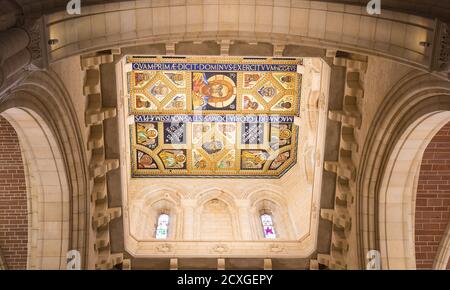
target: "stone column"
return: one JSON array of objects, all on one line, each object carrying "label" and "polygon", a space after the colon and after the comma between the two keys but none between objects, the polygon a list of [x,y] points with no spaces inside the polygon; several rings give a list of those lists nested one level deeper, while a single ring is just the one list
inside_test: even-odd
[{"label": "stone column", "polygon": [[195,200],[185,199],[181,202],[182,205],[184,214],[183,215],[183,239],[186,240],[193,240],[194,238],[194,214]]},{"label": "stone column", "polygon": [[250,240],[252,239],[251,232],[251,222],[252,218],[250,213],[250,209],[249,202],[246,200],[238,200],[236,203],[238,208],[239,222],[240,222],[241,238],[244,240]]}]

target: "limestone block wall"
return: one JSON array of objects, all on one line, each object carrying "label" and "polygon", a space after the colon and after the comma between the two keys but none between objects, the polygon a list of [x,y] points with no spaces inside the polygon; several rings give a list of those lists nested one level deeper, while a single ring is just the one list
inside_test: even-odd
[{"label": "limestone block wall", "polygon": [[[365,90],[364,92],[366,97],[362,99],[359,105],[361,108],[361,112],[364,117],[360,129],[355,132],[355,137],[359,142],[363,142],[366,138],[368,132],[372,121],[377,112],[377,110],[385,97],[400,79],[413,69],[385,59],[377,57],[368,57],[367,70],[365,77]],[[355,161],[359,162],[359,158]]]},{"label": "limestone block wall", "polygon": [[233,240],[234,236],[233,233],[233,229],[232,216],[228,207],[227,204],[219,200],[215,200],[213,199],[205,204],[203,209],[202,216],[200,223],[200,238],[203,240]]},{"label": "limestone block wall", "polygon": [[85,72],[81,69],[80,58],[78,55],[73,57],[67,58],[59,62],[50,65],[50,70],[54,71],[58,76],[63,83],[70,97],[70,100],[76,112],[78,123],[79,121],[79,126],[82,130],[83,140],[87,140],[89,136],[89,128],[85,125],[84,118],[86,108],[85,99],[83,96],[83,84],[85,77]]},{"label": "limestone block wall", "polygon": [[[362,156],[369,131],[374,119],[379,112],[378,109],[385,98],[400,79],[413,69],[382,58],[374,57],[368,57],[366,74],[364,76],[365,83],[364,90],[364,97],[357,103],[362,117],[362,121],[359,129],[354,131],[354,137],[359,146],[352,156],[353,161],[356,166],[357,174],[362,171],[361,164]],[[352,259],[356,264],[361,263],[362,267],[366,267],[366,261],[365,257],[357,257],[361,254],[356,250],[361,239],[366,233],[363,232],[356,228],[361,225],[369,223],[368,216],[375,214],[370,210],[371,204],[358,205],[359,201],[363,199],[359,191],[355,198],[355,208],[360,207],[351,215],[356,222],[355,225],[355,237],[352,243],[355,251],[351,253]],[[375,245],[371,245],[371,248],[365,248],[360,252],[364,252],[364,256],[370,250],[375,248]],[[358,220],[357,215],[363,213],[364,219]],[[366,180],[363,181],[375,183],[377,180]],[[371,200],[371,203],[376,202]]]},{"label": "limestone block wall", "polygon": [[6,119],[0,116],[0,251],[7,269],[27,269],[28,222],[27,197],[24,168],[18,136],[13,128]]}]

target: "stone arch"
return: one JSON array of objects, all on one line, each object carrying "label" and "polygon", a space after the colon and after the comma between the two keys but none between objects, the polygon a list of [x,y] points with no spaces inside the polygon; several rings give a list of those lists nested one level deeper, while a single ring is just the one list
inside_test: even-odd
[{"label": "stone arch", "polygon": [[18,134],[25,163],[25,172],[29,205],[30,218],[29,233],[29,245],[28,268],[33,269],[63,269],[65,265],[65,255],[68,250],[69,232],[69,193],[67,180],[61,154],[57,146],[56,140],[41,118],[34,111],[18,108],[12,108],[1,113],[13,126]]},{"label": "stone arch", "polygon": [[57,76],[50,71],[36,71],[30,73],[11,90],[0,98],[0,114],[12,124],[18,134],[25,161],[28,200],[30,200],[29,239],[29,246],[28,269],[66,269],[66,250],[71,249],[81,251],[82,267],[88,267],[89,259],[86,242],[89,234],[88,220],[89,209],[88,204],[89,184],[87,176],[87,165],[83,141],[79,124],[68,94],[64,86]]},{"label": "stone arch", "polygon": [[414,256],[414,231],[413,227],[414,209],[414,203],[417,181],[417,175],[423,151],[436,131],[450,120],[450,85],[446,82],[420,72],[412,72],[403,78],[389,93],[379,108],[370,128],[362,152],[356,184],[357,188],[357,225],[360,235],[358,242],[358,246],[360,261],[360,267],[366,267],[366,253],[370,250],[380,250],[382,257],[382,269],[403,269],[414,268],[416,263],[410,258]]},{"label": "stone arch", "polygon": [[423,154],[430,141],[443,125],[450,121],[450,112],[446,112],[432,113],[425,115],[409,126],[406,131],[400,138],[392,153],[385,170],[386,170],[380,190],[379,205],[379,227],[380,249],[382,254],[382,258],[386,261],[388,268],[401,268],[412,269],[416,268],[414,244],[415,231],[414,223],[417,183]]}]

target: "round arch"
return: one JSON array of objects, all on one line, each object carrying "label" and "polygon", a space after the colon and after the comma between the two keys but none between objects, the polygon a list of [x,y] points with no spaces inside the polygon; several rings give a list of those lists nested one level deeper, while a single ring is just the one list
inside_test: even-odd
[{"label": "round arch", "polygon": [[25,177],[26,181],[29,218],[28,235],[28,254],[27,269],[63,269],[65,264],[65,254],[68,250],[69,232],[69,192],[66,175],[61,154],[54,137],[48,127],[39,115],[32,111],[24,108],[11,108],[1,114],[16,130],[20,143],[24,164]]},{"label": "round arch", "polygon": [[416,265],[415,258],[414,235],[414,220],[417,185],[423,154],[434,135],[450,120],[450,111],[428,113],[417,120],[406,129],[405,133],[401,136],[392,152],[385,170],[379,194],[379,229],[380,249],[386,268],[403,269],[415,269]]}]

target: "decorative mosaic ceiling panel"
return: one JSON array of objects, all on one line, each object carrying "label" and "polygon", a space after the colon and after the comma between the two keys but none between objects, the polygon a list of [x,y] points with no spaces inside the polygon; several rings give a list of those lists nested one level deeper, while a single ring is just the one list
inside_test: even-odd
[{"label": "decorative mosaic ceiling panel", "polygon": [[130,115],[134,115],[134,124],[130,126],[132,169],[132,177],[237,177],[248,176],[272,178],[279,177],[295,164],[298,132],[293,122],[299,111],[301,76],[297,71],[300,60],[292,60],[228,58],[158,58],[130,57],[126,59],[132,68],[128,74]]}]

